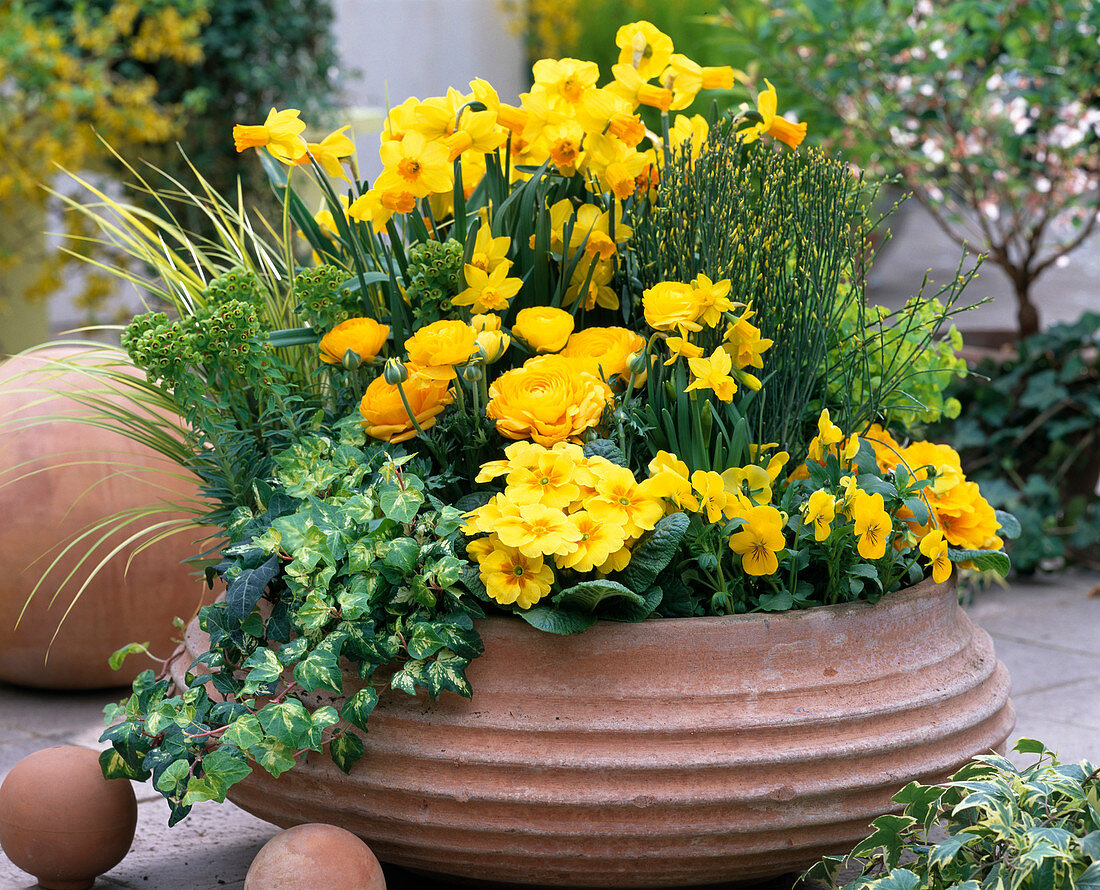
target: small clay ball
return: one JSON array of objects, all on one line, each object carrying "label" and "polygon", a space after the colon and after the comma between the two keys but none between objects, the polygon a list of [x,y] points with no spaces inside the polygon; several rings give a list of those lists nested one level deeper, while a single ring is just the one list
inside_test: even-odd
[{"label": "small clay ball", "polygon": [[102,776],[97,751],[82,747],[60,746],[37,751],[18,762],[0,785],[0,846],[13,864],[35,876],[45,890],[85,890],[92,887],[97,877],[115,866],[125,857],[133,840],[137,819],[137,804],[130,781],[122,779],[107,780]]},{"label": "small clay ball", "polygon": [[311,823],[296,826],[276,834],[257,854],[247,873],[243,890],[385,890],[386,884],[382,869],[375,855],[363,841],[349,831],[327,824]]}]

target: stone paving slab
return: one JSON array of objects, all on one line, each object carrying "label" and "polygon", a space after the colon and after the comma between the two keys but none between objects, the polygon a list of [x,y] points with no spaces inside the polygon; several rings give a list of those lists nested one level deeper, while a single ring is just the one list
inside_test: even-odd
[{"label": "stone paving slab", "polygon": [[[979,591],[968,606],[971,616],[991,633],[998,655],[1011,672],[1018,722],[1011,738],[1030,737],[1042,739],[1066,761],[1088,759],[1100,764],[1100,648],[1095,644],[1100,634],[1100,574],[1082,572],[1015,581],[1009,588]],[[139,826],[129,857],[95,884],[95,889],[138,888],[145,890],[241,890],[248,866],[257,851],[279,829],[229,804],[198,804],[187,819],[172,829],[167,828],[167,807],[148,784],[135,784],[139,805]],[[99,748],[103,705],[118,698],[122,691],[61,693],[27,690],[0,684],[0,779],[26,754],[54,744],[79,744]],[[459,885],[435,881],[397,868],[386,867],[389,890],[448,890]],[[36,887],[32,879],[0,854],[0,890]],[[784,877],[761,886],[759,890],[789,890],[794,877]],[[813,884],[801,884],[805,890],[821,890]],[[1019,764],[1029,759],[1012,755]]]}]

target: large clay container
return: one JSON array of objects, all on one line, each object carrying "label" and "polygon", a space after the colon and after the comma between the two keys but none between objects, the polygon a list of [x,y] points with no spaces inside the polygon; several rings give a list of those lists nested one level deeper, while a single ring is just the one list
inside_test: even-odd
[{"label": "large clay container", "polygon": [[[538,632],[517,619],[491,618],[479,623],[486,651],[469,669],[473,700],[446,694],[436,702],[388,691],[370,718],[365,757],[347,776],[319,754],[275,780],[258,768],[229,794],[240,807],[281,826],[320,821],[339,825],[363,837],[383,862],[477,881],[560,887],[673,887],[760,879],[809,866],[824,853],[848,851],[878,815],[898,808],[889,798],[909,781],[945,778],[972,756],[1003,745],[1014,724],[1007,671],[995,657],[990,639],[958,606],[954,585],[926,582],[872,604],[848,604],[789,613],[600,624],[578,636],[561,637]],[[188,653],[175,662],[176,680],[208,643],[194,623],[187,634]],[[345,693],[361,685],[347,672]]]},{"label": "large clay container", "polygon": [[[174,650],[172,617],[192,618],[204,596],[203,584],[180,562],[198,552],[194,542],[202,534],[194,528],[157,543],[128,560],[133,546],[111,559],[62,620],[80,584],[70,581],[57,593],[80,557],[70,553],[52,570],[24,611],[25,601],[64,543],[94,522],[121,509],[197,498],[197,485],[175,463],[113,431],[71,421],[33,425],[35,419],[59,413],[87,414],[91,411],[61,394],[105,386],[87,374],[49,365],[57,357],[78,357],[81,362],[103,362],[102,352],[93,359],[87,348],[53,347],[12,358],[0,365],[0,681],[37,687],[63,689],[101,688],[125,685],[140,671],[155,665],[147,657],[131,656],[120,671],[112,671],[106,662],[112,652],[130,642],[151,642],[151,651],[166,659]],[[92,565],[130,534],[120,531],[98,547]],[[183,515],[156,516],[156,522]]]}]

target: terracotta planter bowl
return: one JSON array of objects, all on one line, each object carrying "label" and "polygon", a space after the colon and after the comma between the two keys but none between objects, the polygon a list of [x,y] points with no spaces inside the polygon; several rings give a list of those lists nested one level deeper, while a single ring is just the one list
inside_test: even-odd
[{"label": "terracotta planter bowl", "polygon": [[[853,604],[780,614],[602,624],[576,637],[541,634],[517,619],[491,618],[479,624],[486,651],[469,669],[473,700],[447,695],[435,702],[389,691],[371,717],[365,757],[347,777],[325,756],[316,756],[275,780],[258,768],[229,794],[244,809],[281,826],[320,821],[340,825],[364,838],[382,861],[491,886],[491,882],[568,887],[673,887],[759,879],[804,868],[826,853],[850,850],[875,816],[898,808],[889,800],[907,781],[941,779],[974,755],[1003,745],[1014,723],[1007,671],[996,659],[990,639],[958,606],[954,585],[925,583],[875,604]],[[189,659],[208,645],[195,624],[188,633]],[[360,685],[348,671],[344,689],[350,693]]]},{"label": "terracotta planter bowl", "polygon": [[[48,575],[15,627],[29,595],[58,552],[56,548],[95,522],[119,510],[197,497],[197,484],[180,476],[180,467],[151,450],[116,433],[73,421],[26,425],[56,413],[87,414],[89,410],[57,393],[103,386],[81,372],[50,372],[48,377],[25,372],[47,367],[50,359],[87,352],[80,347],[56,347],[13,358],[0,365],[0,585],[0,681],[45,688],[82,689],[122,686],[154,662],[132,655],[118,672],[110,670],[106,659],[126,643],[150,641],[152,651],[163,658],[172,653],[178,632],[171,624],[174,615],[189,620],[203,601],[203,585],[180,565],[196,552],[193,540],[202,534],[195,529],[156,543],[127,562],[132,546],[111,560],[82,595],[67,617],[61,621],[84,576],[80,572],[53,598],[79,559],[71,552]],[[92,566],[130,534],[120,531],[98,547]]]}]

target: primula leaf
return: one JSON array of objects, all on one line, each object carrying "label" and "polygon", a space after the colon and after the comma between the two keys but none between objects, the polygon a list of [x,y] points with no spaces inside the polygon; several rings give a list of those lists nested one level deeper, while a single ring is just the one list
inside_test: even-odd
[{"label": "primula leaf", "polygon": [[552,599],[554,603],[564,608],[577,610],[591,614],[599,604],[609,599],[621,597],[639,606],[645,606],[645,598],[619,582],[604,579],[579,583],[556,594]]},{"label": "primula leaf", "polygon": [[584,445],[584,456],[590,458],[594,456],[603,458],[621,467],[627,467],[628,463],[623,453],[613,441],[606,439],[596,439]]},{"label": "primula leaf", "polygon": [[527,610],[516,611],[517,615],[539,630],[560,635],[569,635],[582,632],[593,626],[597,621],[596,616],[568,609],[535,606]]},{"label": "primula leaf", "polygon": [[758,601],[761,611],[786,611],[792,608],[794,601],[793,595],[790,590],[785,589],[777,592],[760,594]]},{"label": "primula leaf", "polygon": [[681,540],[688,529],[689,519],[685,513],[673,513],[661,519],[652,531],[632,549],[630,561],[624,570],[616,575],[616,580],[636,593],[643,594],[651,588],[658,576],[669,564],[677,552]]},{"label": "primula leaf", "polygon": [[378,692],[373,686],[366,686],[347,699],[340,711],[340,716],[345,720],[366,731],[369,717],[378,703]]},{"label": "primula leaf", "polygon": [[653,585],[646,593],[641,603],[619,599],[612,602],[608,608],[601,608],[599,614],[600,619],[631,623],[641,621],[649,617],[660,605],[664,595],[661,586]]},{"label": "primula leaf", "polygon": [[346,731],[333,737],[330,743],[330,755],[334,763],[345,773],[349,773],[353,767],[362,757],[364,753],[364,746],[360,737],[352,732]]},{"label": "primula leaf", "polygon": [[999,534],[1004,537],[1011,539],[1015,539],[1020,536],[1022,529],[1021,525],[1017,518],[1011,513],[1001,510],[995,510],[995,516],[1000,525]]}]

